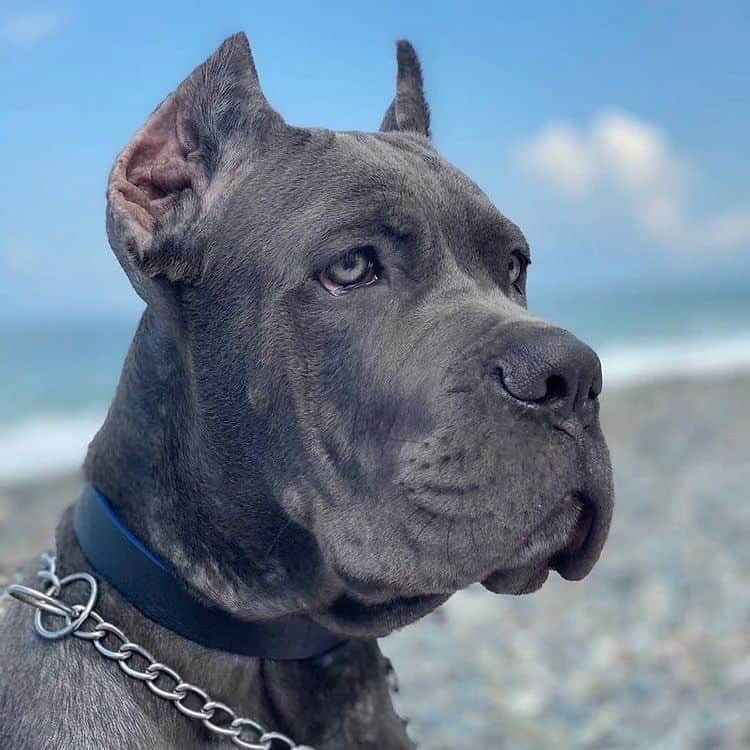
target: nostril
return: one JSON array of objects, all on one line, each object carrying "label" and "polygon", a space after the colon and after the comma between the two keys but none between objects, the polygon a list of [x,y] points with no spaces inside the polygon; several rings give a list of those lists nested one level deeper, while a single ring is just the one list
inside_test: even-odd
[{"label": "nostril", "polygon": [[549,327],[519,326],[512,330],[502,350],[490,360],[494,376],[508,395],[521,402],[536,405],[554,414],[555,419],[566,419],[574,415],[591,415],[595,410],[590,409],[602,391],[602,376],[600,363],[594,351],[564,330]]},{"label": "nostril", "polygon": [[562,375],[554,374],[547,378],[545,395],[542,401],[556,401],[565,399],[568,394],[568,387],[566,379]]}]

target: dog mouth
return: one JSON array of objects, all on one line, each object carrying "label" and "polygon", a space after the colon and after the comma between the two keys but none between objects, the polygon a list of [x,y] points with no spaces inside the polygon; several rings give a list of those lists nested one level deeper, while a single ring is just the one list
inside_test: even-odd
[{"label": "dog mouth", "polygon": [[561,544],[551,544],[552,550],[539,555],[538,559],[511,569],[505,568],[496,570],[481,581],[483,586],[494,593],[503,594],[525,594],[538,590],[546,581],[550,570],[556,571],[562,578],[572,581],[581,580],[590,572],[597,560],[606,534],[606,529],[599,528],[598,517],[594,504],[589,497],[580,493],[569,493],[564,498],[559,509],[555,514],[553,521],[560,523],[560,518],[571,518]]},{"label": "dog mouth", "polygon": [[592,504],[586,497],[576,495],[570,500],[578,509],[576,522],[565,547],[554,554],[549,560],[548,567],[557,572],[567,580],[579,580],[587,574],[593,565],[586,565],[587,549],[592,538],[596,514]]},{"label": "dog mouth", "polygon": [[[496,569],[480,581],[491,592],[498,594],[522,595],[537,591],[547,580],[550,570],[556,571],[562,578],[572,581],[583,579],[597,562],[607,536],[609,524],[606,502],[600,508],[594,498],[579,492],[572,492],[565,495],[546,519],[528,534],[525,543],[525,553],[521,554],[518,565]],[[455,589],[445,592],[403,596],[394,591],[384,591],[380,585],[364,583],[339,572],[341,579],[346,581],[347,592],[334,601],[327,611],[316,618],[323,624],[338,632],[351,636],[382,635],[422,617],[447,600]]]}]

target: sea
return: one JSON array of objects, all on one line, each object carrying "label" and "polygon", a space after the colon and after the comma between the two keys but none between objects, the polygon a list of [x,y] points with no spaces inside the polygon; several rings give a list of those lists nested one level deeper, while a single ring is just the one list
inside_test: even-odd
[{"label": "sea", "polygon": [[[137,315],[128,318],[0,323],[0,485],[70,472],[80,466],[87,445],[101,423],[116,386],[122,363],[137,323]],[[696,283],[659,287],[555,292],[553,288],[532,301],[534,312],[567,328],[596,348],[603,362],[605,389],[631,387],[650,381],[698,376],[711,377],[750,370],[750,281],[707,285]]]}]

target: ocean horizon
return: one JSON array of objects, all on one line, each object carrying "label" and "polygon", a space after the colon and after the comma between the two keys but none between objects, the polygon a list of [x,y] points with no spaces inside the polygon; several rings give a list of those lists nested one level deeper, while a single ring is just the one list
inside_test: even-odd
[{"label": "ocean horizon", "polygon": [[[80,466],[88,444],[102,422],[115,389],[123,360],[139,318],[137,311],[130,317],[73,320],[0,322],[0,480],[5,484],[71,472]],[[750,283],[739,283],[706,290],[694,285],[664,289],[550,293],[531,300],[534,312],[567,328],[596,349],[602,359],[605,392],[661,380],[750,372]]]}]

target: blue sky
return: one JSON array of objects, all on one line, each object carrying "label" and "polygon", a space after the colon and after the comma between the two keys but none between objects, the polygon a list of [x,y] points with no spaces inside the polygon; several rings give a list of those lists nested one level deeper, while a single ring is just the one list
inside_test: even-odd
[{"label": "blue sky", "polygon": [[39,4],[10,1],[0,9],[0,89],[4,93],[0,126],[0,320],[128,314],[138,308],[136,300],[108,248],[104,231],[104,185],[113,157],[156,104],[230,33],[243,28],[249,35],[266,95],[290,123],[346,129],[374,129],[394,91],[394,40],[407,36],[420,52],[433,113],[434,139],[441,152],[478,182],[502,210],[524,228],[536,256],[530,281],[532,293],[554,288],[592,288],[665,283],[716,284],[750,277],[750,71],[750,6],[747,2],[555,3],[526,4],[381,2],[354,6],[331,2],[300,3],[70,2]]}]

